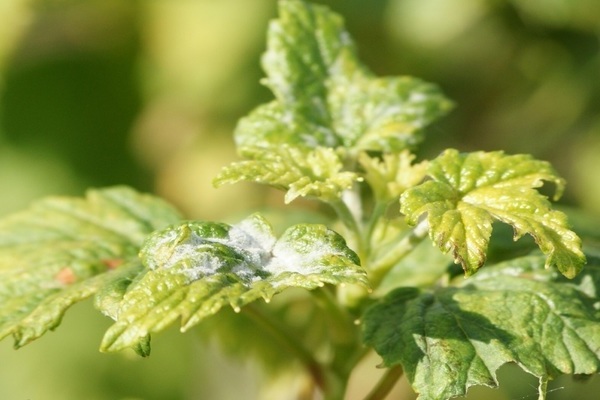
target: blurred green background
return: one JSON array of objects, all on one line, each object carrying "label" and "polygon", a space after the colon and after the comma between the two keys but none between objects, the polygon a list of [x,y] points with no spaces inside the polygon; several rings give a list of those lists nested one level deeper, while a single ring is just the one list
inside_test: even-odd
[{"label": "blurred green background", "polygon": [[[281,196],[263,188],[243,184],[214,190],[210,182],[221,167],[236,158],[231,134],[237,119],[271,96],[258,82],[262,74],[259,65],[268,20],[276,16],[275,0],[0,0],[0,215],[22,209],[34,199],[51,194],[81,194],[87,187],[126,184],[162,195],[194,219],[233,220],[263,205],[281,206]],[[600,1],[592,0],[320,0],[344,16],[364,62],[380,75],[413,75],[437,83],[457,105],[451,115],[430,128],[420,155],[434,156],[447,146],[465,150],[505,150],[510,153],[527,153],[552,162],[569,183],[563,204],[581,207],[591,215],[600,216],[600,72]],[[260,376],[253,364],[232,361],[215,349],[214,342],[172,332],[157,336],[151,358],[142,360],[126,355],[102,355],[96,351],[107,320],[91,312],[92,304],[82,303],[69,312],[58,331],[15,353],[8,339],[0,343],[0,398],[9,400],[98,399],[233,399],[259,396],[256,381]],[[501,371],[507,382],[499,391],[474,390],[469,399],[535,399],[535,382],[507,367]],[[570,378],[554,384],[548,399],[597,399],[598,382],[572,383]],[[360,399],[360,379],[351,390]],[[378,364],[375,358],[366,368]]]}]

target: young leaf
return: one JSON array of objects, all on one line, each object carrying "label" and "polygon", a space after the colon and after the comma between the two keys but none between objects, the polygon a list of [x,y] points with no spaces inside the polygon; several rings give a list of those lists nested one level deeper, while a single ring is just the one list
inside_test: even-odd
[{"label": "young leaf", "polygon": [[430,163],[428,174],[432,179],[408,190],[401,197],[401,212],[405,214],[410,224],[415,224],[421,215],[426,213],[430,229],[430,237],[444,253],[452,253],[456,263],[461,263],[467,275],[471,275],[483,265],[494,219],[513,225],[515,241],[527,233],[533,237],[540,248],[547,256],[546,267],[555,266],[567,277],[574,277],[581,269],[585,261],[579,237],[568,228],[566,216],[561,212],[553,210],[547,198],[534,189],[543,186],[543,180],[556,184],[556,200],[562,192],[565,182],[556,175],[549,163],[536,160],[528,155],[506,155],[500,152],[461,154],[451,148]]},{"label": "young leaf", "polygon": [[431,293],[414,288],[400,288],[390,293],[368,310],[364,316],[364,341],[381,355],[386,366],[402,365],[411,384],[422,400],[438,400],[465,395],[470,386],[481,385],[497,387],[496,370],[505,363],[513,362],[540,379],[540,398],[544,398],[545,382],[561,374],[596,374],[600,367],[600,320],[598,296],[600,288],[600,266],[590,266],[573,281],[568,281],[553,271],[543,269],[544,257],[530,256],[486,268],[470,279],[461,281],[457,286],[439,288]]},{"label": "young leaf", "polygon": [[381,159],[369,156],[367,153],[360,153],[358,159],[365,172],[364,178],[372,189],[377,200],[385,203],[397,200],[402,193],[407,189],[416,185],[424,179],[428,165],[426,161],[412,165],[415,156],[406,150],[399,153],[383,154]]},{"label": "young leaf", "polygon": [[334,200],[340,198],[344,190],[352,187],[354,183],[360,179],[356,173],[341,171],[343,165],[335,151],[329,148],[316,148],[312,151],[283,145],[268,152],[255,149],[254,153],[246,152],[247,156],[254,159],[234,163],[224,168],[214,182],[217,186],[235,183],[241,181],[251,181],[266,184],[286,190],[285,202],[289,203],[300,196],[308,196],[328,200]]},{"label": "young leaf", "polygon": [[267,50],[263,57],[263,66],[267,76],[264,82],[274,93],[276,100],[258,108],[240,122],[235,133],[237,145],[242,154],[255,147],[272,149],[284,143],[298,147],[334,147],[343,146],[351,149],[350,154],[357,154],[359,150],[400,150],[413,145],[421,140],[420,132],[422,128],[444,114],[451,108],[451,104],[434,85],[410,77],[388,78],[377,78],[358,62],[353,42],[344,27],[342,18],[322,6],[308,4],[297,0],[281,0],[279,4],[279,19],[271,22],[268,33]]},{"label": "young leaf", "polygon": [[7,217],[0,221],[0,332],[0,339],[11,334],[15,337],[15,346],[20,347],[58,326],[64,313],[71,305],[88,297],[112,282],[134,276],[141,268],[137,253],[144,239],[150,232],[179,220],[179,215],[173,208],[155,197],[140,194],[128,188],[118,187],[109,189],[89,191],[85,199],[51,198],[36,203],[29,210]]},{"label": "young leaf", "polygon": [[181,317],[183,332],[228,304],[236,310],[260,297],[268,301],[272,296],[289,287],[312,289],[326,284],[354,283],[367,284],[365,273],[360,267],[357,255],[347,247],[343,238],[323,225],[300,224],[290,227],[278,240],[273,234],[270,225],[260,216],[255,215],[233,226],[220,223],[202,222],[190,222],[155,233],[146,242],[141,252],[142,261],[149,270],[139,281],[132,283],[125,295],[114,325],[107,332],[100,348],[105,351],[114,351],[134,345],[151,333],[160,331]]}]

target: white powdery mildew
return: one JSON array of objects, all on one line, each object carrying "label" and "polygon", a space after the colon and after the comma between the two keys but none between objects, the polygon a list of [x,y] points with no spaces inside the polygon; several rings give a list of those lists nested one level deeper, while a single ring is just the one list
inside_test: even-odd
[{"label": "white powdery mildew", "polygon": [[225,267],[225,263],[216,256],[209,253],[198,253],[198,246],[210,246],[210,243],[217,243],[227,246],[234,254],[242,256],[243,260],[239,263],[230,267],[229,272],[236,274],[243,282],[252,283],[262,279],[260,272],[262,266],[269,263],[272,258],[271,251],[276,241],[265,221],[257,217],[249,218],[230,228],[227,238],[205,238],[193,236],[188,239],[188,243],[180,245],[177,253],[177,261],[187,258],[194,261],[187,261],[189,268],[185,270],[186,275],[193,281],[219,272],[220,267]]},{"label": "white powdery mildew", "polygon": [[[260,217],[254,216],[231,227],[226,238],[207,238],[191,232],[173,248],[172,243],[177,241],[177,237],[171,234],[166,235],[157,246],[163,249],[162,256],[153,263],[153,270],[158,265],[163,268],[181,267],[180,271],[189,283],[217,274],[229,272],[237,275],[244,284],[248,286],[264,279],[275,278],[284,273],[294,273],[304,275],[322,274],[326,268],[322,260],[329,254],[337,254],[339,251],[325,241],[312,242],[303,240],[299,242],[279,241],[275,238],[268,223]],[[217,244],[226,246],[230,251],[217,250],[213,247]],[[270,283],[277,287],[277,278]],[[240,260],[234,265],[236,259]]]},{"label": "white powdery mildew", "polygon": [[[202,252],[202,248],[209,249],[211,240],[202,237],[192,232],[186,237],[184,242],[180,241],[181,231],[173,230],[166,233],[159,242],[155,244],[156,251],[153,258],[149,264],[149,268],[155,270],[160,268],[167,269],[183,263],[185,267],[184,272],[191,281],[199,279],[204,276],[213,274],[224,265],[222,260],[207,251]],[[172,243],[176,243],[174,247]]]},{"label": "white powdery mildew", "polygon": [[408,101],[411,103],[422,103],[427,102],[428,98],[424,93],[417,91],[413,91],[410,95]]},{"label": "white powdery mildew", "polygon": [[228,235],[228,239],[222,243],[232,248],[237,252],[244,255],[245,258],[249,258],[250,264],[257,265],[263,265],[269,262],[272,256],[271,252],[275,244],[276,240],[266,222],[262,221],[257,218],[248,218],[238,224],[231,227]]},{"label": "white powdery mildew", "polygon": [[[330,246],[325,244],[308,246],[304,249],[300,248],[298,243],[278,242],[271,232],[270,228],[264,220],[249,218],[234,226],[230,230],[228,240],[221,242],[230,247],[237,253],[242,255],[247,262],[243,262],[231,269],[231,271],[250,284],[265,279],[264,276],[276,277],[283,273],[295,273],[303,275],[320,274],[325,270],[325,266],[320,262],[325,256],[337,252]],[[276,282],[272,283],[276,287]]]},{"label": "white powdery mildew", "polygon": [[316,246],[312,247],[305,252],[301,252],[289,243],[280,243],[276,244],[273,250],[273,259],[263,269],[271,275],[278,275],[285,272],[291,272],[304,275],[317,274],[322,273],[325,267],[317,261],[321,259],[327,254],[333,253],[331,249],[327,246]]},{"label": "white powdery mildew", "polygon": [[209,253],[205,252],[195,256],[194,261],[192,266],[189,262],[185,263],[191,267],[189,268],[184,268],[183,273],[187,276],[189,282],[196,281],[206,276],[215,274],[224,265],[222,261],[217,257]]},{"label": "white powdery mildew", "polygon": [[147,265],[150,269],[155,270],[161,268],[169,268],[176,264],[181,258],[177,255],[179,254],[178,247],[174,247],[172,243],[177,243],[180,233],[176,230],[173,229],[161,234],[160,239],[151,246],[149,253],[152,257],[147,257]]}]

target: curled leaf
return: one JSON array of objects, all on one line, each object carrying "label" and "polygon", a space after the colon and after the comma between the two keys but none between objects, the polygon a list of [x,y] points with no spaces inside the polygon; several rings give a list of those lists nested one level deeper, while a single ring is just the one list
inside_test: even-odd
[{"label": "curled leaf", "polygon": [[270,185],[287,191],[284,202],[289,203],[298,197],[313,197],[328,201],[339,199],[343,191],[352,187],[355,182],[361,179],[356,173],[342,170],[343,165],[339,157],[333,149],[320,147],[313,150],[308,150],[284,145],[266,152],[256,148],[254,153],[248,152],[247,156],[253,159],[237,162],[225,167],[215,180],[216,185],[230,184],[242,181],[250,181]]},{"label": "curled leaf", "polygon": [[117,315],[115,324],[107,331],[101,347],[104,351],[113,351],[132,346],[152,333],[161,331],[180,317],[183,331],[199,323],[203,319],[219,311],[223,306],[230,305],[237,311],[243,306],[260,298],[269,301],[272,296],[290,287],[312,289],[328,284],[354,283],[367,284],[365,273],[360,267],[357,255],[347,247],[343,238],[323,225],[300,224],[291,227],[279,238],[275,237],[269,224],[260,216],[254,215],[235,226],[220,223],[202,222],[190,222],[158,232],[150,237],[141,252],[142,261],[150,269],[141,279],[132,283],[124,297]]}]

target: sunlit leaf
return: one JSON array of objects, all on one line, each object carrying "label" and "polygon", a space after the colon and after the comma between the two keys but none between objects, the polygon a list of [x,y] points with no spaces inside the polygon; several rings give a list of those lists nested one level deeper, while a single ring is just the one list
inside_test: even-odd
[{"label": "sunlit leaf", "polygon": [[283,145],[268,152],[258,150],[254,153],[247,153],[247,156],[254,159],[234,163],[226,167],[215,180],[216,185],[230,184],[242,181],[251,181],[266,184],[286,190],[285,202],[289,203],[300,196],[304,197],[308,196],[326,200],[334,200],[340,198],[344,190],[352,187],[354,183],[360,179],[358,175],[352,172],[342,171],[342,163],[335,151],[329,148],[316,148],[312,150],[306,150]]},{"label": "sunlit leaf", "polygon": [[142,269],[137,254],[143,241],[150,232],[179,220],[179,215],[173,208],[155,197],[140,194],[128,188],[112,188],[101,190],[90,190],[85,199],[71,198],[50,198],[34,204],[29,210],[7,217],[0,221],[0,317],[0,338],[13,334],[17,348],[24,345],[58,326],[64,313],[71,305],[88,297],[112,282],[133,277]]},{"label": "sunlit leaf", "polygon": [[162,330],[181,317],[182,331],[187,330],[226,305],[230,305],[236,310],[253,301],[262,298],[269,302],[272,296],[287,288],[294,287],[313,289],[327,283],[336,284],[347,283],[366,284],[366,276],[355,253],[347,247],[343,238],[323,225],[300,224],[291,227],[278,239],[273,234],[270,226],[261,216],[255,215],[235,225],[207,222],[190,222],[158,232],[149,238],[141,252],[142,260],[149,271],[139,280],[131,284],[118,312],[116,323],[107,331],[101,347],[104,351],[114,351],[134,345],[151,333]]},{"label": "sunlit leaf", "polygon": [[238,147],[242,154],[253,147],[272,148],[284,143],[300,147],[348,147],[355,156],[358,150],[399,150],[412,146],[421,140],[421,129],[450,110],[451,104],[435,86],[411,77],[377,78],[359,63],[352,39],[344,27],[342,18],[324,7],[294,0],[279,1],[279,18],[271,22],[268,34],[267,50],[263,57],[263,66],[267,76],[263,81],[274,93],[276,100],[258,108],[240,122],[235,134]]},{"label": "sunlit leaf", "polygon": [[598,297],[600,285],[600,266],[589,266],[575,280],[569,281],[554,271],[543,269],[544,258],[540,256],[529,256],[487,268],[467,280],[461,279],[457,285],[428,291],[412,288],[399,288],[390,293],[368,310],[364,317],[364,340],[381,355],[386,366],[402,365],[410,382],[422,400],[446,399],[466,394],[469,387],[477,385],[498,386],[496,372],[503,364],[513,362],[540,379],[541,399],[544,395],[545,382],[561,374],[596,374],[600,367],[600,318]]},{"label": "sunlit leaf", "polygon": [[392,153],[384,154],[381,159],[376,157],[372,157],[365,153],[359,154],[359,161],[361,165],[365,170],[364,180],[369,184],[378,200],[384,202],[395,200],[407,189],[417,184],[424,179],[428,165],[427,161],[412,165],[415,156],[406,150],[399,153]]},{"label": "sunlit leaf", "polygon": [[541,187],[544,181],[553,183],[556,187],[556,199],[562,193],[564,181],[556,175],[549,163],[536,160],[528,155],[506,155],[501,152],[481,152],[462,154],[455,150],[448,150],[430,163],[428,174],[432,179],[408,190],[401,197],[401,212],[406,215],[409,223],[415,224],[421,215],[426,214],[430,229],[430,237],[443,252],[452,254],[456,262],[461,264],[467,275],[474,273],[485,261],[493,220],[498,220],[513,226],[515,240],[526,234],[530,234],[547,257],[546,267],[555,266],[567,277],[573,277],[580,271],[585,261],[579,237],[568,228],[567,219],[564,213],[552,209],[549,200],[535,189]]}]

